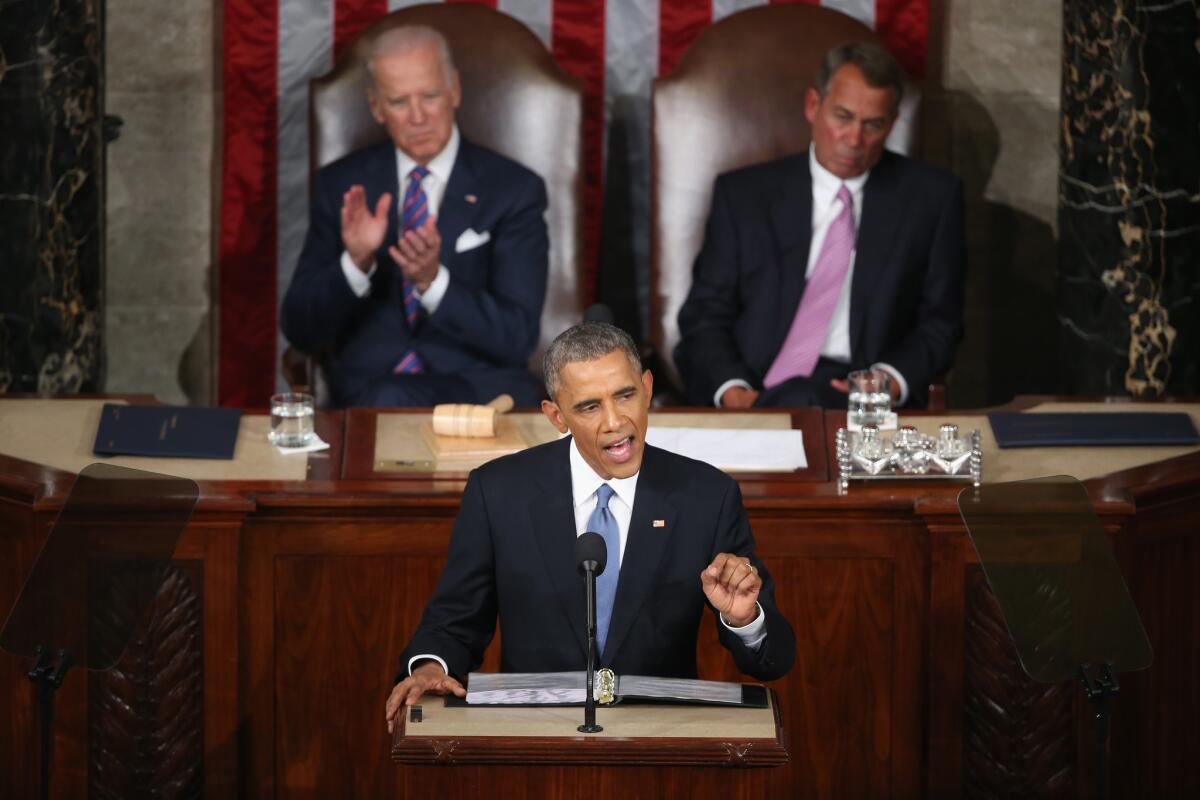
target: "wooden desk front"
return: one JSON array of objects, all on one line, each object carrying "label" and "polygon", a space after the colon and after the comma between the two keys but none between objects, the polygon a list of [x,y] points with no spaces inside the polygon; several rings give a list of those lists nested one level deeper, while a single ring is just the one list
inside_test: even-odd
[{"label": "wooden desk front", "polygon": [[[753,779],[759,796],[921,796],[983,791],[1072,793],[1089,785],[1090,737],[1074,686],[1046,689],[1023,682],[953,501],[959,486],[856,485],[843,496],[830,481],[760,475],[740,478],[761,554],[778,580],[780,605],[798,633],[798,662],[788,678],[774,685],[791,742],[789,763]],[[210,796],[394,796],[406,786],[405,768],[392,765],[381,713],[398,653],[412,632],[440,570],[463,479],[409,474],[399,480],[374,476],[294,482],[202,482],[203,500],[176,556],[177,573],[155,614],[162,631],[178,618],[190,626],[190,638],[158,642],[144,636],[140,653],[168,645],[191,677],[185,703],[203,724],[170,728],[177,739],[159,742],[183,776]],[[1192,454],[1140,467],[1089,484],[1156,649],[1156,663],[1148,673],[1124,677],[1113,735],[1113,779],[1133,793],[1200,790],[1188,753],[1200,751],[1192,721],[1200,707],[1195,675],[1200,669],[1200,546],[1200,458]],[[69,676],[56,726],[56,780],[67,797],[123,781],[166,781],[171,775],[137,772],[136,748],[120,752],[118,732],[100,727],[115,689],[104,677]],[[73,477],[57,470],[0,456],[0,607],[14,599]],[[36,780],[32,694],[23,661],[0,655],[0,770],[26,788]],[[701,670],[703,677],[733,679],[738,676],[707,620],[702,627]],[[345,430],[343,472],[351,472],[364,443],[351,414],[326,417],[322,437],[335,440]],[[148,711],[127,721],[165,735]],[[100,773],[97,763],[129,764],[126,773]],[[810,443],[831,435],[819,416]]]},{"label": "wooden desk front", "polygon": [[597,721],[605,730],[587,736],[576,731],[584,713],[580,707],[502,708],[444,707],[440,698],[425,699],[423,721],[415,724],[402,719],[393,738],[392,759],[405,765],[400,774],[404,781],[402,795],[415,797],[432,792],[442,798],[474,798],[485,785],[498,797],[647,797],[727,798],[734,795],[770,797],[770,771],[787,760],[786,740],[776,704],[763,709],[692,706],[633,705],[597,709]]}]

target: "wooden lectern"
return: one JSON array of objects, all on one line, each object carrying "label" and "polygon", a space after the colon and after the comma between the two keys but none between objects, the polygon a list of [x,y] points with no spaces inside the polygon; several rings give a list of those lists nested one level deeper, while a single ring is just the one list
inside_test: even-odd
[{"label": "wooden lectern", "polygon": [[475,796],[483,789],[496,796],[579,797],[593,794],[616,797],[673,796],[685,790],[690,798],[745,796],[772,796],[774,770],[721,769],[731,767],[772,767],[788,761],[787,743],[773,691],[767,708],[638,704],[597,708],[597,721],[605,730],[588,736],[575,731],[583,716],[582,707],[446,706],[442,697],[424,698],[421,721],[413,722],[410,714],[401,720],[393,736],[392,759],[406,766],[402,783],[408,790],[435,791],[436,798]]}]

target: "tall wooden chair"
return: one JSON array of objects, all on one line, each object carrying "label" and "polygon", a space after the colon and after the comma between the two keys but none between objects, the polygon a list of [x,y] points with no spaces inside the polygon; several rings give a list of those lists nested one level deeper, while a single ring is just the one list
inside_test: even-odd
[{"label": "tall wooden chair", "polygon": [[[683,385],[672,356],[680,337],[676,318],[691,286],[693,264],[701,246],[716,176],[732,169],[807,149],[812,134],[804,114],[806,90],[812,85],[821,59],[830,48],[849,41],[882,41],[871,29],[842,13],[812,5],[764,5],[736,13],[709,27],[696,39],[674,71],[653,83],[651,163],[651,252],[649,349],[657,377],[667,385]],[[907,86],[900,116],[888,140],[889,149],[909,153],[915,140],[918,97]]]}]

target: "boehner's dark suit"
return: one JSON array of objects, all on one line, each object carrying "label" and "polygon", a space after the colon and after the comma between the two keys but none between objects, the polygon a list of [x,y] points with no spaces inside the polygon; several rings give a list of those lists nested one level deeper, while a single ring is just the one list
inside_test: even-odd
[{"label": "boehner's dark suit", "polygon": [[[730,379],[743,379],[757,390],[786,338],[803,293],[811,239],[812,189],[808,152],[726,173],[717,179],[703,247],[696,261],[691,291],[679,315],[681,341],[674,354],[692,403],[711,406],[715,390]],[[850,363],[830,377],[844,377],[846,372],[884,362],[896,368],[909,383],[909,407],[926,405],[928,383],[948,368],[961,335],[964,273],[963,204],[961,181],[946,172],[887,151],[870,172],[863,193],[850,295]]]}]

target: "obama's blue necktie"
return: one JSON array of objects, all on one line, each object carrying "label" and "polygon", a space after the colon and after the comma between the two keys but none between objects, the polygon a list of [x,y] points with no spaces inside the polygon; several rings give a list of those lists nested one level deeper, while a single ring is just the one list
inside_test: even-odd
[{"label": "obama's blue necktie", "polygon": [[618,581],[621,556],[619,533],[617,522],[608,506],[614,492],[610,485],[602,484],[597,491],[597,504],[588,521],[587,530],[599,533],[604,540],[607,548],[607,565],[603,573],[596,580],[597,642],[598,656],[604,652]]}]

